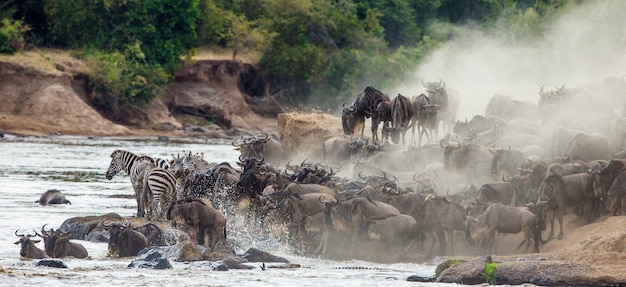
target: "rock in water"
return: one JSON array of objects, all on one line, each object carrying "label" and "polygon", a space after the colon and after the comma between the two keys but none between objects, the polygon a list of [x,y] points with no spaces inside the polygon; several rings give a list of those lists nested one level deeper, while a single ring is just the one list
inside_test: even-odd
[{"label": "rock in water", "polygon": [[248,260],[248,262],[271,262],[290,263],[287,259],[273,255],[267,252],[254,248],[250,248],[243,256],[244,258]]},{"label": "rock in water", "polygon": [[435,282],[436,280],[436,276],[429,276],[431,277],[426,276],[412,275],[407,278],[407,281],[412,282]]},{"label": "rock in water", "polygon": [[168,269],[172,268],[172,267],[164,252],[156,248],[148,248],[140,251],[136,259],[131,262],[128,267],[142,268],[161,269]]},{"label": "rock in water", "polygon": [[63,262],[59,260],[49,259],[43,259],[45,260],[41,260],[34,266],[43,266],[57,268],[68,268],[68,266]]}]

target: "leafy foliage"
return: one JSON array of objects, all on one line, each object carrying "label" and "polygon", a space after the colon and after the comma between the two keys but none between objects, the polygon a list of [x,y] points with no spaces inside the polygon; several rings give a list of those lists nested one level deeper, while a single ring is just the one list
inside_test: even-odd
[{"label": "leafy foliage", "polygon": [[462,32],[465,25],[477,26],[508,43],[538,39],[546,28],[561,12],[580,4],[580,0],[370,0],[150,0],[137,1],[117,0],[7,0],[0,2],[0,17],[9,19],[0,30],[0,45],[3,52],[15,51],[10,42],[83,49],[91,62],[92,89],[103,96],[99,103],[111,111],[121,111],[123,106],[136,106],[156,97],[155,88],[167,84],[183,59],[191,60],[197,48],[214,47],[232,50],[234,60],[242,53],[254,52],[261,55],[260,64],[272,82],[273,92],[279,92],[296,105],[312,104],[323,108],[332,107],[343,101],[349,101],[368,84],[383,90],[397,82],[432,50]]},{"label": "leafy foliage", "polygon": [[161,86],[168,82],[170,76],[164,69],[144,64],[145,56],[137,42],[133,45],[129,45],[123,54],[119,52],[108,53],[96,51],[82,54],[77,56],[84,58],[88,64],[87,74],[91,77],[88,85],[90,101],[107,113],[112,119],[121,121],[126,114],[136,110],[140,110],[156,96]]},{"label": "leafy foliage", "polygon": [[499,263],[494,262],[490,262],[485,264],[484,268],[483,273],[481,273],[482,276],[488,284],[495,285],[496,283],[496,271],[498,264]]},{"label": "leafy foliage", "polygon": [[0,27],[0,53],[11,54],[23,49],[25,40],[24,35],[30,28],[22,23],[24,22],[17,20],[10,20],[6,18],[2,20],[2,24]]}]

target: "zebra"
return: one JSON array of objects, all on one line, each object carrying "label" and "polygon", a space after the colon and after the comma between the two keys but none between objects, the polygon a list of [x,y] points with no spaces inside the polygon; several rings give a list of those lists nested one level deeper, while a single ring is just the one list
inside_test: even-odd
[{"label": "zebra", "polygon": [[146,173],[155,167],[155,162],[151,157],[143,155],[137,155],[127,151],[121,150],[115,150],[111,155],[111,161],[108,169],[106,175],[107,180],[111,180],[114,176],[122,170],[130,177],[131,184],[133,188],[137,202],[137,217],[144,217],[146,210],[144,207],[145,194],[144,196],[144,180]]},{"label": "zebra", "polygon": [[170,161],[169,161],[165,159],[159,158],[155,158],[153,159],[155,167],[159,167],[165,169],[170,169]]},{"label": "zebra", "polygon": [[154,220],[161,221],[164,219],[165,211],[177,198],[182,186],[184,179],[176,177],[172,171],[159,167],[155,167],[149,170],[144,178],[145,196],[143,202],[147,211],[149,220]]}]

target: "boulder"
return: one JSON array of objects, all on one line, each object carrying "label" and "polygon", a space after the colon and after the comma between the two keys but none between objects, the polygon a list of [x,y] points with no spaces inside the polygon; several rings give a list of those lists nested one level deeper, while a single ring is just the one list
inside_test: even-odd
[{"label": "boulder", "polygon": [[136,258],[127,267],[141,268],[158,269],[168,269],[172,268],[172,267],[167,257],[165,252],[158,247],[152,247],[140,251]]},{"label": "boulder", "polygon": [[172,246],[167,247],[166,250],[167,257],[172,259],[177,262],[190,261],[199,261],[203,260],[202,251],[198,245],[190,241],[185,241]]},{"label": "boulder", "polygon": [[[109,221],[121,221],[125,219],[121,216],[114,213],[110,213],[105,215],[97,216],[92,216],[76,217],[70,218],[64,221],[59,228],[59,229],[70,232],[70,239],[74,239],[85,240],[87,234],[93,231],[98,226],[99,222],[103,219],[108,222]],[[95,235],[89,238],[97,237]],[[108,242],[108,238],[107,241],[102,242]]]},{"label": "boulder", "polygon": [[228,268],[229,269],[255,269],[255,267],[248,265],[242,263],[240,259],[234,258],[226,258],[222,260],[222,263],[226,265]]}]

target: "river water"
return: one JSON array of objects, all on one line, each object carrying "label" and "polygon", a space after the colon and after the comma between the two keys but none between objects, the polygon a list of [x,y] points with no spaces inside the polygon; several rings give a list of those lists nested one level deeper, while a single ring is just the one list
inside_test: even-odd
[{"label": "river water", "polygon": [[[229,233],[242,238],[240,254],[253,247],[284,257],[302,267],[293,269],[259,268],[248,270],[210,271],[186,268],[190,265],[182,262],[171,262],[174,268],[167,270],[155,270],[127,268],[132,258],[114,259],[106,257],[107,244],[75,240],[87,248],[90,256],[86,259],[62,259],[69,269],[61,269],[35,266],[38,260],[20,260],[19,246],[13,244],[17,239],[13,233],[17,230],[26,233],[41,229],[44,224],[56,229],[68,218],[79,216],[100,215],[113,212],[125,216],[132,216],[136,211],[136,200],[126,198],[111,198],[112,195],[132,195],[133,191],[127,176],[123,173],[108,181],[104,176],[110,162],[110,154],[117,149],[127,150],[137,154],[146,154],[154,157],[169,158],[174,154],[186,151],[203,152],[208,161],[235,163],[239,155],[228,142],[207,140],[158,141],[153,139],[103,138],[71,137],[65,136],[40,138],[5,135],[0,140],[0,286],[13,286],[36,283],[46,286],[96,285],[153,286],[394,286],[450,286],[455,284],[419,283],[405,281],[410,275],[431,276],[436,268],[435,262],[382,264],[355,260],[342,261],[296,256],[283,247],[279,240],[265,237],[243,227],[230,227]],[[35,202],[43,192],[49,189],[57,189],[63,192],[72,204],[59,206],[41,206]],[[43,249],[43,241],[36,245]],[[266,238],[263,240],[253,240],[249,238]],[[344,267],[359,267],[350,270]]]}]

